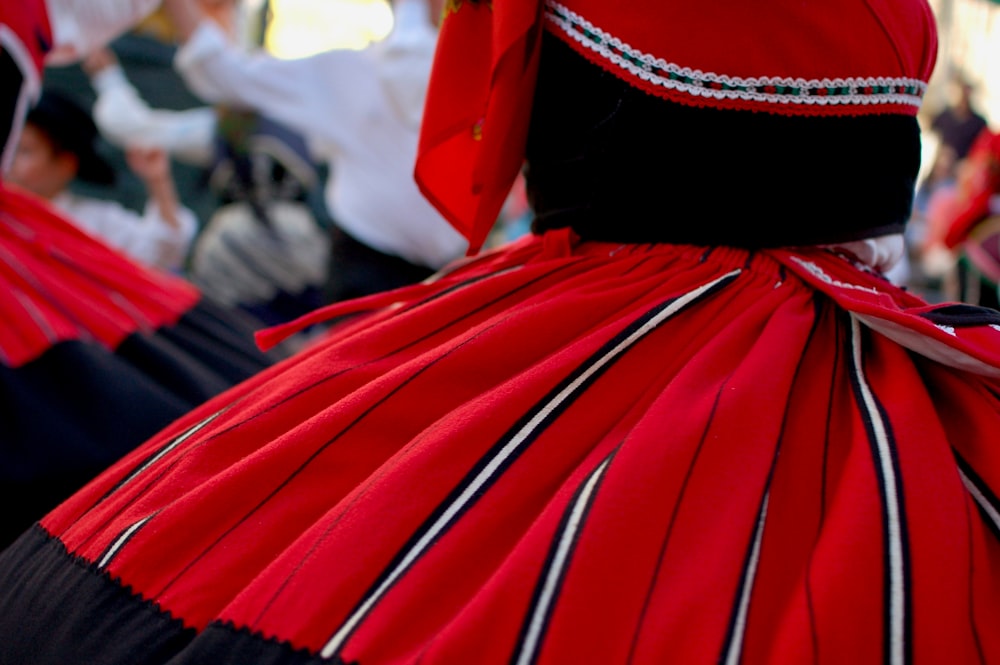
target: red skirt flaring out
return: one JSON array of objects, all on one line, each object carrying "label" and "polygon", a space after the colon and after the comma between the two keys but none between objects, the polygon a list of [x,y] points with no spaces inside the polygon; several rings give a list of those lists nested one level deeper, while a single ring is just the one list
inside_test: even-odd
[{"label": "red skirt flaring out", "polygon": [[751,663],[982,663],[1000,660],[1000,502],[1000,382],[1000,313],[964,306],[929,306],[835,254],[822,250],[753,252],[666,245],[575,244],[566,234],[550,233],[468,261],[424,284],[332,308],[316,318],[366,310],[338,325],[317,345],[209,401],[142,446],[42,520],[0,557],[0,660],[7,662],[171,663]]}]

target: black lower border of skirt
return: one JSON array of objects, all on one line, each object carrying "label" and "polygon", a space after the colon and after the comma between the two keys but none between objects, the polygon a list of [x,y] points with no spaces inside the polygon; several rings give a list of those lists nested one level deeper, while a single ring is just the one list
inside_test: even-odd
[{"label": "black lower border of skirt", "polygon": [[213,624],[200,634],[154,604],[141,598],[130,589],[89,563],[70,554],[62,543],[36,524],[0,554],[0,663],[7,665],[64,665],[68,663],[107,665],[315,665],[332,663],[313,654],[227,624]]}]

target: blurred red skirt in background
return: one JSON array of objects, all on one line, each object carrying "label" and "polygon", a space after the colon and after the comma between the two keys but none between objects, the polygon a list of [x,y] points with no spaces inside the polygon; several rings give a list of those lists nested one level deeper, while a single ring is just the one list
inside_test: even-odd
[{"label": "blurred red skirt in background", "polygon": [[0,546],[8,544],[32,523],[113,462],[200,403],[274,363],[274,358],[258,351],[248,319],[207,302],[195,288],[180,278],[140,266],[77,228],[41,199],[0,184],[0,499],[5,507]]}]

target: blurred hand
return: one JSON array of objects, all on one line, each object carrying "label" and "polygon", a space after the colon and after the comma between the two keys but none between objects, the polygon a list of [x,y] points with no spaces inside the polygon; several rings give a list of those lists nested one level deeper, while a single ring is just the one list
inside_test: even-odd
[{"label": "blurred hand", "polygon": [[117,58],[111,49],[107,48],[101,48],[96,50],[84,58],[81,62],[81,67],[88,77],[92,77],[107,68],[118,63]]},{"label": "blurred hand", "polygon": [[171,179],[170,160],[165,150],[158,148],[132,146],[125,150],[126,161],[129,167],[143,182],[148,184],[162,182]]},{"label": "blurred hand", "polygon": [[235,29],[238,6],[237,0],[198,0],[203,14],[215,21],[222,29],[233,37],[232,33]]},{"label": "blurred hand", "polygon": [[199,0],[163,0],[161,5],[169,19],[177,31],[179,38],[182,43],[187,41],[199,23],[204,18],[205,13]]},{"label": "blurred hand", "polygon": [[162,6],[170,20],[178,32],[181,43],[186,42],[202,20],[210,19],[217,23],[226,33],[231,35],[235,27],[238,5],[238,0],[162,0]]},{"label": "blurred hand", "polygon": [[944,277],[952,272],[957,262],[957,258],[953,252],[943,245],[939,244],[935,244],[924,250],[920,258],[921,267],[925,274],[932,278],[939,279]]},{"label": "blurred hand", "polygon": [[156,205],[162,220],[169,226],[179,230],[181,223],[179,212],[180,205],[171,171],[171,161],[166,151],[161,148],[131,146],[124,151],[128,167],[144,182],[150,202]]}]

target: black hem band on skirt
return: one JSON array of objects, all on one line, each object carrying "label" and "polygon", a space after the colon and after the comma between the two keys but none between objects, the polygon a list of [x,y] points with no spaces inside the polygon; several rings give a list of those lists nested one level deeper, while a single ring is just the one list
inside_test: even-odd
[{"label": "black hem band on skirt", "polygon": [[[7,665],[37,665],[74,662],[92,665],[133,662],[155,665],[167,663],[173,654],[194,638],[195,630],[183,628],[180,621],[135,597],[129,590],[81,560],[72,557],[61,543],[36,524],[0,555],[0,600],[7,609],[0,616],[0,632],[8,636],[0,645],[0,661]],[[19,595],[20,590],[38,588],[45,585],[50,591],[41,598],[31,594]],[[105,619],[99,624],[94,622],[95,614]],[[8,577],[16,570],[17,579]]]},{"label": "black hem band on skirt", "polygon": [[[209,662],[219,665],[329,665],[334,662],[233,626],[215,623],[199,634],[152,603],[143,600],[93,565],[71,555],[60,542],[36,524],[0,555],[0,602],[6,609],[0,616],[0,632],[8,636],[0,645],[0,663],[7,665],[61,665],[72,662],[90,665],[180,665]],[[41,599],[29,594],[19,595],[21,589],[39,588],[44,585],[50,591]],[[15,580],[11,571],[18,571]]]}]

